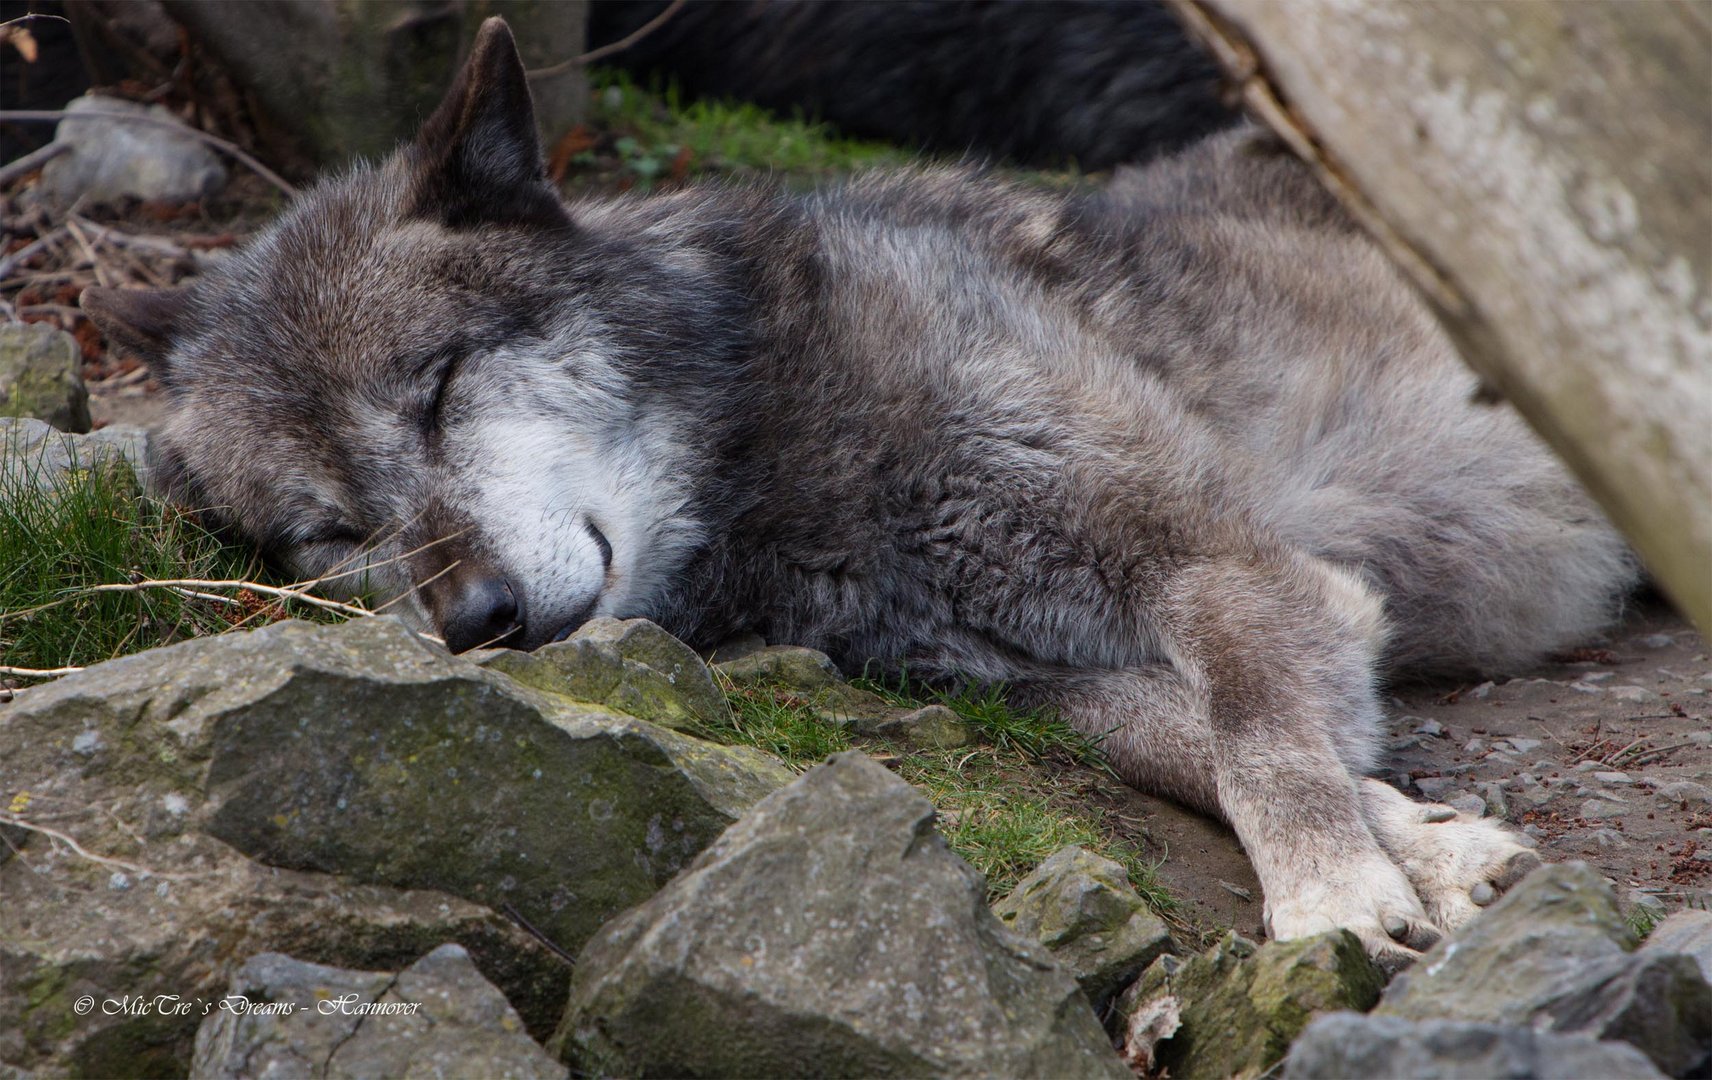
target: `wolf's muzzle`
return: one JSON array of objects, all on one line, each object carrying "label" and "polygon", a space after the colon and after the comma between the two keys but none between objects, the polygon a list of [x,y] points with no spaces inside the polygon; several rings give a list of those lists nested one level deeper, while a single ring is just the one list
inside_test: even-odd
[{"label": "wolf's muzzle", "polygon": [[521,601],[509,583],[502,577],[479,576],[458,582],[459,587],[441,621],[441,633],[449,650],[456,653],[479,647],[502,645],[520,634],[524,619]]}]

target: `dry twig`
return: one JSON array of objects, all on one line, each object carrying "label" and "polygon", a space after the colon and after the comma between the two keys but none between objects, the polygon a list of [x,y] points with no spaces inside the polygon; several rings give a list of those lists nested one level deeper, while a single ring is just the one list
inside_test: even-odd
[{"label": "dry twig", "polygon": [[685,4],[687,0],[673,0],[670,4],[657,16],[624,38],[550,66],[526,71],[527,78],[546,78],[562,74],[576,67],[585,66],[627,49],[656,30],[676,14]]}]

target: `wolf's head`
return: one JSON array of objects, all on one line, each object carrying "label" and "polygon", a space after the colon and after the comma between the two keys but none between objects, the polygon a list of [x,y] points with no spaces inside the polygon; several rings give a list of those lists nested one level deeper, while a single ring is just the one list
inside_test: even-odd
[{"label": "wolf's head", "polygon": [[708,288],[629,240],[578,227],[546,179],[523,68],[506,24],[491,18],[480,31],[470,59],[418,137],[382,164],[319,183],[247,249],[188,289],[149,292],[91,288],[82,303],[110,339],[147,357],[168,398],[170,413],[158,437],[157,474],[171,493],[229,523],[298,575],[403,598],[396,609],[440,633],[455,651],[494,641],[529,648],[564,635],[593,614],[640,614],[699,539],[689,492],[700,433],[693,410],[666,399],[671,366],[707,344],[659,315],[686,292]]}]

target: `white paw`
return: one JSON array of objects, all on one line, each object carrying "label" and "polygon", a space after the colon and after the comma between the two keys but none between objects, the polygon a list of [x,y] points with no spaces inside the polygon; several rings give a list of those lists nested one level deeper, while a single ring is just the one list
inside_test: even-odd
[{"label": "white paw", "polygon": [[1379,780],[1361,780],[1363,811],[1380,845],[1409,878],[1431,921],[1447,931],[1462,925],[1542,862],[1516,835],[1491,820],[1475,818],[1443,805],[1416,803]]},{"label": "white paw", "polygon": [[1359,858],[1331,873],[1299,878],[1292,887],[1268,890],[1265,916],[1268,933],[1274,940],[1291,940],[1342,928],[1354,933],[1372,957],[1390,971],[1406,966],[1441,937],[1407,877],[1376,850],[1370,857]]}]

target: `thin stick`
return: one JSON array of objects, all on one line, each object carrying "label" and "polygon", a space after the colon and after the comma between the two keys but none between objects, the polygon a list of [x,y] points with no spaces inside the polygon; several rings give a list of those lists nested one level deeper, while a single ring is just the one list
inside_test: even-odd
[{"label": "thin stick", "polygon": [[67,227],[89,260],[98,282],[103,287],[110,287],[112,283],[100,264],[99,260],[93,247],[74,218],[67,221]]},{"label": "thin stick", "polygon": [[64,832],[34,823],[5,812],[0,812],[0,824],[16,827],[41,834],[65,844],[78,855],[96,864],[115,867],[145,877],[158,877],[172,879],[189,877],[194,875],[171,873],[155,870],[119,859],[95,854],[82,847],[74,838]]},{"label": "thin stick", "polygon": [[68,223],[74,223],[85,229],[92,230],[100,241],[122,247],[131,248],[155,254],[191,259],[197,257],[195,252],[172,241],[150,236],[129,233],[91,221],[80,216],[74,215],[68,218]]},{"label": "thin stick", "polygon": [[59,226],[22,248],[0,259],[0,279],[4,279],[12,269],[67,234],[65,226]]},{"label": "thin stick", "polygon": [[656,30],[676,14],[685,4],[687,0],[672,0],[665,10],[644,25],[622,39],[545,68],[529,70],[525,72],[527,79],[546,78],[562,74],[576,67],[587,65],[629,48],[642,39]]},{"label": "thin stick", "polygon": [[172,590],[190,588],[196,589],[219,588],[245,589],[276,597],[300,600],[310,605],[356,617],[371,617],[373,612],[364,608],[312,596],[296,589],[274,587],[241,580],[173,579],[156,580],[149,579],[137,582],[104,584],[78,588],[66,596],[35,607],[9,613],[9,617],[20,618],[31,616],[94,593],[119,592],[142,592],[151,589]]},{"label": "thin stick", "polygon": [[70,150],[70,146],[62,143],[49,143],[14,160],[0,167],[0,186],[6,185],[21,177],[38,169],[54,158]]},{"label": "thin stick", "polygon": [[63,110],[0,110],[0,121],[37,122],[58,122],[66,119],[99,118],[141,123],[174,130],[197,139],[228,155],[248,167],[287,196],[295,196],[297,192],[295,187],[233,143],[175,120],[169,120],[146,114],[135,114],[112,111],[88,111],[70,112]]},{"label": "thin stick", "polygon": [[577,958],[555,942],[521,915],[511,903],[507,902],[501,905],[501,911],[509,917],[523,930],[572,967],[576,965]]},{"label": "thin stick", "polygon": [[82,667],[73,666],[50,669],[37,669],[9,666],[0,666],[0,675],[45,678],[73,674],[83,671]]}]

